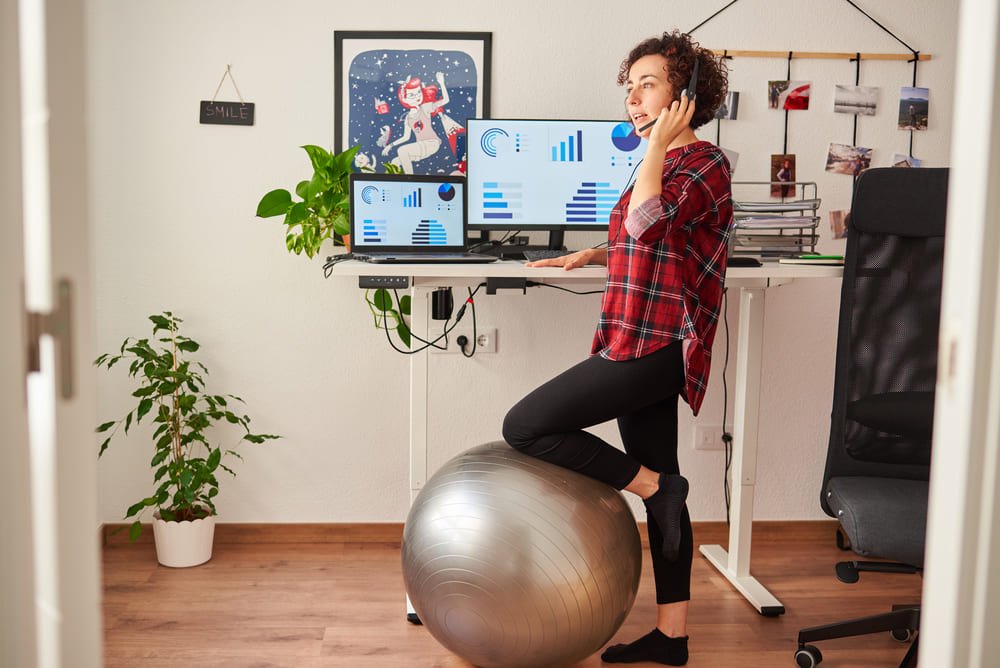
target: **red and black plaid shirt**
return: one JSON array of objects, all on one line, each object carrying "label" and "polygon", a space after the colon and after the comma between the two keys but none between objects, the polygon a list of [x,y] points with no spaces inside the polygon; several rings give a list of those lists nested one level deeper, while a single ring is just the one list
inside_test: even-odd
[{"label": "red and black plaid shirt", "polygon": [[607,283],[602,302],[602,312],[591,352],[614,362],[638,358],[683,339],[686,380],[684,398],[697,416],[709,378],[711,350],[721,305],[727,257],[727,244],[733,217],[729,164],[721,150],[707,142],[700,141],[669,151],[664,159],[661,196],[642,203],[626,218],[632,190],[626,190],[610,216]]}]

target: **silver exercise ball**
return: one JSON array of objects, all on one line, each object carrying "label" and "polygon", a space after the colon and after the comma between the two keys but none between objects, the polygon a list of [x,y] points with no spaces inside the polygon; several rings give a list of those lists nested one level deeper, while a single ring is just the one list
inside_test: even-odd
[{"label": "silver exercise ball", "polygon": [[413,503],[405,524],[402,545],[402,568],[407,594],[422,623],[441,644],[457,655],[482,668],[553,667],[573,664],[598,651],[619,630],[635,600],[641,569],[640,540],[632,512],[620,493],[606,484],[518,452],[501,441],[472,448],[447,462],[430,478]]}]

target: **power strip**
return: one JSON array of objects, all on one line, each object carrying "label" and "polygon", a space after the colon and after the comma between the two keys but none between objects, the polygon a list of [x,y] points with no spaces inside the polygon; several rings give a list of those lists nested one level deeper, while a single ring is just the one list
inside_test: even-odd
[{"label": "power strip", "polygon": [[383,288],[390,289],[409,288],[409,276],[386,276],[364,275],[359,277],[359,288],[364,289],[376,289]]}]

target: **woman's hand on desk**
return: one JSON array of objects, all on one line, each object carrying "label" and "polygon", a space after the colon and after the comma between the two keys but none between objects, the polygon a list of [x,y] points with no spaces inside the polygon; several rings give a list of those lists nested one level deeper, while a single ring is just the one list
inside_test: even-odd
[{"label": "woman's hand on desk", "polygon": [[562,266],[566,271],[589,264],[607,265],[607,254],[606,249],[589,248],[562,256],[554,258],[549,258],[526,263],[525,266],[530,267],[555,267]]}]

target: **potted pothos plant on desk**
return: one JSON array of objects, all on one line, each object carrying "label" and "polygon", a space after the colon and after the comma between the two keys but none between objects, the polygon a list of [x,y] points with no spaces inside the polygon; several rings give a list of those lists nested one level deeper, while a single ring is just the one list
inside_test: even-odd
[{"label": "potted pothos plant on desk", "polygon": [[240,432],[236,443],[261,444],[277,435],[253,433],[250,428],[250,417],[235,410],[244,401],[236,396],[206,392],[204,377],[209,373],[204,364],[187,358],[201,348],[196,341],[179,333],[180,318],[169,311],[148,317],[152,324],[152,338],[127,337],[118,352],[102,354],[93,363],[100,368],[127,367],[127,374],[138,384],[132,395],[138,403],[122,417],[100,424],[95,431],[105,436],[98,449],[101,457],[116,436],[123,437],[149,415],[154,423],[152,460],[154,492],[128,507],[124,518],[135,518],[129,527],[130,540],[134,542],[142,531],[141,518],[148,509],[154,509],[152,518],[158,561],[167,566],[180,567],[197,565],[210,559],[216,518],[214,499],[219,492],[219,473],[224,472],[236,476],[226,463],[229,458],[243,459],[234,448],[215,444],[215,426],[232,425]]},{"label": "potted pothos plant on desk", "polygon": [[[286,231],[285,243],[288,251],[297,255],[304,253],[310,259],[317,255],[326,240],[330,239],[334,245],[350,246],[350,205],[349,178],[354,169],[360,145],[337,154],[315,145],[301,146],[308,156],[314,172],[310,179],[299,182],[295,189],[298,200],[285,188],[274,189],[265,194],[257,205],[256,216],[263,218],[282,216]],[[404,345],[410,346],[410,333],[406,319],[410,314],[410,299],[408,294],[397,299],[388,290],[365,291],[365,299],[370,308],[377,328],[395,331]],[[386,173],[403,173],[400,166],[385,162],[382,166]],[[374,172],[374,166],[365,162],[359,170]]]},{"label": "potted pothos plant on desk", "polygon": [[283,223],[286,227],[286,244],[288,251],[297,254],[305,253],[309,258],[314,257],[328,238],[342,244],[349,233],[349,176],[353,170],[353,161],[360,147],[356,146],[340,153],[332,153],[316,145],[304,145],[303,149],[308,155],[314,172],[310,179],[301,181],[295,188],[295,193],[300,199],[296,200],[288,189],[275,189],[264,195],[257,206],[256,215],[263,218],[284,216]]}]

